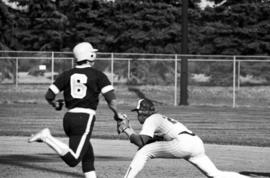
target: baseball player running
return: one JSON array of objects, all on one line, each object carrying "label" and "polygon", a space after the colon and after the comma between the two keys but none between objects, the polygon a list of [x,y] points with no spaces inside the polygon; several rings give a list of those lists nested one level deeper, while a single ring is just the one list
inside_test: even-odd
[{"label": "baseball player running", "polygon": [[144,99],[139,99],[136,109],[131,110],[137,112],[138,116],[138,120],[142,125],[142,129],[139,134],[136,134],[129,124],[127,117],[118,125],[119,132],[124,132],[129,138],[131,143],[138,145],[139,149],[133,159],[125,175],[125,178],[134,178],[142,170],[148,159],[157,158],[183,158],[195,166],[206,176],[212,178],[246,178],[248,177],[235,172],[222,171],[218,169],[205,153],[204,145],[201,139],[181,123],[173,119],[156,112],[153,104],[150,100]]},{"label": "baseball player running", "polygon": [[65,163],[72,167],[76,166],[80,162],[82,162],[82,170],[86,178],[96,178],[96,174],[94,166],[94,154],[90,139],[95,119],[96,111],[99,101],[99,94],[102,93],[108,104],[108,107],[113,111],[115,120],[122,117],[122,114],[117,112],[116,98],[114,93],[114,89],[106,75],[92,67],[94,64],[96,57],[96,53],[97,49],[94,49],[90,43],[86,42],[83,42],[76,45],[73,50],[77,65],[73,68],[60,74],[54,82],[49,88],[45,96],[45,97],[49,104],[53,106],[57,110],[62,110],[63,102],[55,99],[56,95],[62,91],[64,96],[65,105],[68,110],[64,115],[63,122],[64,131],[69,138],[69,146],[63,143],[51,135],[50,130],[46,128],[29,138],[28,142],[43,142],[45,143],[58,153]]}]

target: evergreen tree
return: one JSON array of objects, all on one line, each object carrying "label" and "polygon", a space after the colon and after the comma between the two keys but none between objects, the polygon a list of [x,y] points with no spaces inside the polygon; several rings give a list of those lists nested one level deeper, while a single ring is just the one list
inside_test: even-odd
[{"label": "evergreen tree", "polygon": [[[139,1],[131,0],[117,0],[113,2],[94,0],[85,1],[59,0],[54,1],[48,0],[11,0],[26,8],[23,10],[13,10],[1,2],[0,23],[1,36],[0,37],[0,49],[28,50],[70,51],[75,44],[82,41],[88,41],[94,44],[100,51],[107,52],[161,53],[181,53],[181,9],[182,3],[174,0],[167,1],[163,0],[143,0]],[[190,4],[188,13],[189,25],[189,53],[194,54],[257,55],[270,55],[270,37],[269,33],[270,29],[269,21],[270,13],[270,0],[212,0],[217,4],[223,4],[212,8],[209,7],[203,10],[197,7],[198,0],[189,0]],[[210,73],[221,71],[231,71],[231,65],[219,68],[218,63],[206,69]],[[248,65],[251,70],[241,72],[246,74],[259,75],[251,69],[252,64],[245,63],[244,65]],[[162,79],[162,72],[157,72]],[[214,77],[224,77],[218,74]],[[170,69],[161,69],[169,72]]]}]

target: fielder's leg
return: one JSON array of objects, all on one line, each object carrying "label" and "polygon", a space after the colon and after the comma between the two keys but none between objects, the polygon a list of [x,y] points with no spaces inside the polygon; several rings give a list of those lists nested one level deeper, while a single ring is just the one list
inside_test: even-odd
[{"label": "fielder's leg", "polygon": [[188,159],[187,160],[193,164],[195,166],[204,174],[208,177],[211,178],[248,178],[248,177],[235,172],[223,171],[217,169],[213,162],[210,160],[208,156],[203,153],[202,154],[192,157]]},{"label": "fielder's leg", "polygon": [[176,157],[173,155],[175,155],[177,148],[177,141],[175,140],[173,141],[168,141],[156,142],[149,144],[146,145],[139,150],[138,150],[131,163],[125,175],[125,178],[133,178],[141,171],[148,160],[154,158],[169,158]]},{"label": "fielder's leg", "polygon": [[147,161],[150,157],[147,155],[142,154],[138,152],[137,152],[128,169],[124,177],[125,178],[132,178],[136,177],[136,176],[143,168]]},{"label": "fielder's leg", "polygon": [[204,173],[207,177],[214,178],[247,178],[249,177],[240,174],[236,172],[222,171],[217,169],[213,162],[204,154],[198,156],[188,159],[188,161],[189,161]]},{"label": "fielder's leg", "polygon": [[221,171],[221,176],[219,177],[224,178],[251,178],[249,177],[244,175],[238,174],[240,173],[235,172]]},{"label": "fielder's leg", "polygon": [[214,164],[208,157],[205,153],[204,145],[202,140],[197,136],[191,136],[186,134],[182,134],[178,136],[179,146],[179,150],[182,150],[182,152],[189,152],[188,156],[185,159],[191,163],[195,166],[205,175],[210,178],[218,178],[219,174],[220,176],[220,171],[218,170]]},{"label": "fielder's leg", "polygon": [[200,155],[199,155],[192,157],[188,159],[187,160],[193,164],[195,166],[205,175],[210,178],[219,178],[220,174],[221,176],[221,171],[217,169],[213,162],[203,153]]}]

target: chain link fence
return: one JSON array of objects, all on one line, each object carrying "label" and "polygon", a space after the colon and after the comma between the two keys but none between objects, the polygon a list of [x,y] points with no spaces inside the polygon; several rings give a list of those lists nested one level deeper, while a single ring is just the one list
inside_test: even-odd
[{"label": "chain link fence", "polygon": [[[104,72],[109,78],[116,89],[121,91],[124,88],[130,92],[134,92],[139,97],[145,96],[161,104],[169,104],[178,105],[180,98],[180,90],[181,60],[184,57],[188,59],[188,101],[189,105],[202,105],[225,106],[239,107],[243,106],[254,107],[268,107],[270,98],[269,88],[270,78],[270,56],[247,56],[203,55],[190,55],[166,54],[145,54],[123,53],[98,53],[96,62],[94,67]],[[76,65],[72,53],[68,52],[52,52],[22,51],[0,51],[0,83],[2,87],[19,88],[26,85],[35,87],[45,84],[46,87],[55,80],[58,74],[75,66]]]}]

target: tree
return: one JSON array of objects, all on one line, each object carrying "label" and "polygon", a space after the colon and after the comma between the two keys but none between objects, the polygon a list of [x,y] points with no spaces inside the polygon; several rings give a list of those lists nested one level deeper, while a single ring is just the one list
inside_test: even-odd
[{"label": "tree", "polygon": [[233,5],[229,8],[225,7],[211,8],[206,9],[202,14],[202,18],[206,19],[203,24],[200,32],[204,34],[201,43],[203,47],[200,51],[200,53],[217,54],[233,54],[256,55],[260,54],[262,55],[269,54],[269,50],[268,46],[264,46],[269,42],[268,34],[265,32],[269,30],[268,21],[270,10],[270,5],[267,6],[263,3],[250,3],[247,2],[243,3],[238,3]]},{"label": "tree", "polygon": [[1,1],[0,4],[0,30],[1,34],[0,39],[0,49],[2,50],[6,50],[13,46],[14,40],[14,27],[16,24],[16,22],[14,20],[14,15],[11,13],[10,12],[8,7]]},{"label": "tree", "polygon": [[[19,5],[26,6],[26,11],[13,10],[0,3],[1,11],[0,27],[1,33],[0,42],[2,47],[8,48],[14,50],[39,50],[62,51],[70,51],[75,44],[81,41],[88,41],[94,44],[94,46],[104,52],[125,52],[148,53],[181,53],[181,2],[173,0],[168,1],[162,0],[143,0],[139,1],[131,0],[117,0],[112,2],[93,0],[85,1],[59,0],[55,1],[47,0],[42,1],[34,0],[11,0],[19,3]],[[193,54],[259,55],[270,55],[270,36],[268,33],[270,29],[269,21],[270,11],[270,0],[242,0],[238,1],[230,0],[225,1],[221,0],[213,2],[223,5],[213,7],[209,7],[203,10],[196,7],[197,0],[190,0],[191,4],[188,11],[189,21],[189,51]],[[159,76],[164,78],[161,70],[156,69]],[[211,66],[209,70],[221,70]]]}]

